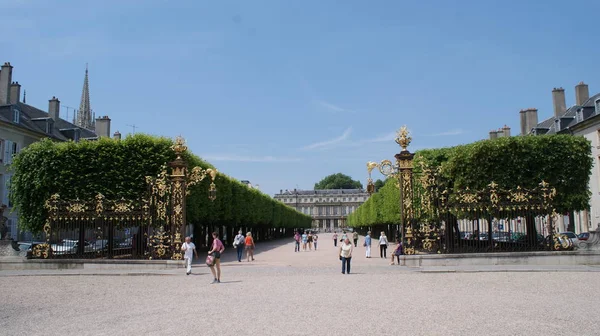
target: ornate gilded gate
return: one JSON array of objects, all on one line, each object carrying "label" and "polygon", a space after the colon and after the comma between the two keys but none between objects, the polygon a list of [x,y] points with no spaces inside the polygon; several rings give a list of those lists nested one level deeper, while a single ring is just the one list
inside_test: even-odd
[{"label": "ornate gilded gate", "polygon": [[509,251],[526,251],[547,249],[552,250],[569,248],[562,243],[563,239],[555,234],[553,221],[556,215],[553,205],[556,190],[543,180],[534,188],[529,189],[520,187],[510,190],[504,189],[492,180],[483,190],[453,189],[444,184],[438,169],[429,166],[423,161],[414,162],[414,154],[407,149],[412,140],[406,127],[402,127],[398,132],[395,140],[403,150],[395,156],[395,164],[388,160],[366,163],[369,175],[367,189],[371,194],[374,190],[371,172],[377,167],[383,175],[397,179],[400,197],[399,202],[400,221],[399,228],[404,254]]},{"label": "ornate gilded gate", "polygon": [[217,173],[216,169],[195,167],[188,173],[187,164],[181,155],[188,150],[182,137],[178,137],[172,147],[177,159],[169,164],[171,171],[169,175],[166,165],[157,177],[146,176],[147,192],[138,200],[108,200],[99,192],[92,200],[67,200],[55,193],[45,204],[48,214],[44,227],[45,243],[34,246],[32,253],[32,258],[124,258],[147,259],[169,259],[178,260],[182,259],[181,247],[186,221],[185,217],[187,188],[210,176],[211,180],[209,191],[209,200],[216,199],[216,188],[214,183]]}]

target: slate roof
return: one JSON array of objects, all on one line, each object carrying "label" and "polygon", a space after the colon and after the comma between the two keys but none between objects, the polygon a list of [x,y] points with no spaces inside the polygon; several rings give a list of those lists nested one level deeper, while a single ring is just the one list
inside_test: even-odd
[{"label": "slate roof", "polygon": [[[75,129],[80,129],[79,139],[98,139],[94,131],[88,130],[77,126],[65,120],[61,119],[54,121],[50,121],[53,126],[50,133],[46,133],[46,124],[50,118],[48,113],[32,106],[20,102],[12,105],[0,105],[0,121],[13,124],[18,127],[61,141],[75,140]],[[16,107],[20,112],[19,124],[13,122],[13,112]]]},{"label": "slate roof", "polygon": [[[575,105],[568,108],[563,115],[559,116],[560,124],[559,129],[557,129],[557,118],[553,116],[541,122],[533,129],[536,134],[554,134],[566,132],[570,128],[581,122],[598,115],[600,111],[596,111],[595,101],[600,99],[600,93],[599,93],[589,98],[582,106]],[[577,121],[577,117],[578,110],[582,112],[583,120]]]},{"label": "slate roof", "polygon": [[355,194],[366,193],[365,189],[325,189],[323,190],[295,190],[297,191],[289,190],[284,191],[281,193],[275,195],[297,195],[295,194],[302,195],[328,195],[351,194]]}]

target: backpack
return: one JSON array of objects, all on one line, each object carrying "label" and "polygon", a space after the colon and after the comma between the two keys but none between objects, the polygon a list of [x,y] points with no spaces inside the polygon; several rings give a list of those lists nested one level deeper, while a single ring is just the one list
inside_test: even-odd
[{"label": "backpack", "polygon": [[239,237],[235,238],[233,246],[235,247],[239,246],[244,245],[244,243],[245,239],[242,237]]}]

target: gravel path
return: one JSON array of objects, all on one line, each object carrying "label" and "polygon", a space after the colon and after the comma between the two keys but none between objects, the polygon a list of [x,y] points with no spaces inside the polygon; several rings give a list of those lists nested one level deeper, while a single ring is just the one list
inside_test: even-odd
[{"label": "gravel path", "polygon": [[[4,276],[3,304],[0,308],[0,334],[11,335],[36,332],[51,335],[155,335],[188,333],[203,335],[377,335],[381,334],[400,335],[597,335],[600,325],[597,315],[600,304],[600,272],[514,272],[492,273],[425,273],[413,272],[404,267],[389,265],[389,261],[378,258],[365,259],[363,246],[356,248],[352,264],[353,274],[343,276],[330,235],[322,234],[318,251],[293,253],[293,243],[272,242],[261,245],[253,263],[224,261],[222,284],[210,285],[212,278],[207,266],[195,265],[193,275],[187,277],[182,270],[161,271],[161,276],[142,275],[138,276]],[[223,259],[232,260],[228,252]]]}]

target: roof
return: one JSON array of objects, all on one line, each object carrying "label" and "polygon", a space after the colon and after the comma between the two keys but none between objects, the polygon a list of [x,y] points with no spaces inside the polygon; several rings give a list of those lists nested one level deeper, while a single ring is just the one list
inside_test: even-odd
[{"label": "roof", "polygon": [[[537,124],[534,128],[538,130],[546,131],[540,133],[547,134],[555,134],[560,133],[596,115],[600,111],[595,111],[595,107],[594,104],[595,100],[600,99],[600,92],[586,101],[583,106],[574,105],[570,107],[558,118],[553,116]],[[577,115],[578,111],[583,112],[583,120],[577,121]],[[590,101],[592,105],[588,105]],[[558,123],[559,125],[557,130]]]},{"label": "roof", "polygon": [[[53,127],[50,133],[46,133],[46,124],[50,118],[48,113],[39,109],[24,103],[19,102],[11,105],[4,105],[0,106],[0,121],[12,124],[16,126],[36,133],[40,133],[40,135],[63,141],[74,140],[74,129],[80,129],[80,139],[93,139],[97,138],[96,132],[79,127],[63,119],[54,120],[52,123]],[[16,107],[20,112],[19,123],[13,123],[12,114]]]},{"label": "roof", "polygon": [[600,99],[600,93],[597,94],[589,98],[583,105],[583,106],[588,107],[595,107],[595,101]]},{"label": "roof", "polygon": [[355,194],[366,193],[365,189],[324,189],[322,190],[288,190],[284,191],[277,195],[329,195],[350,194]]}]

